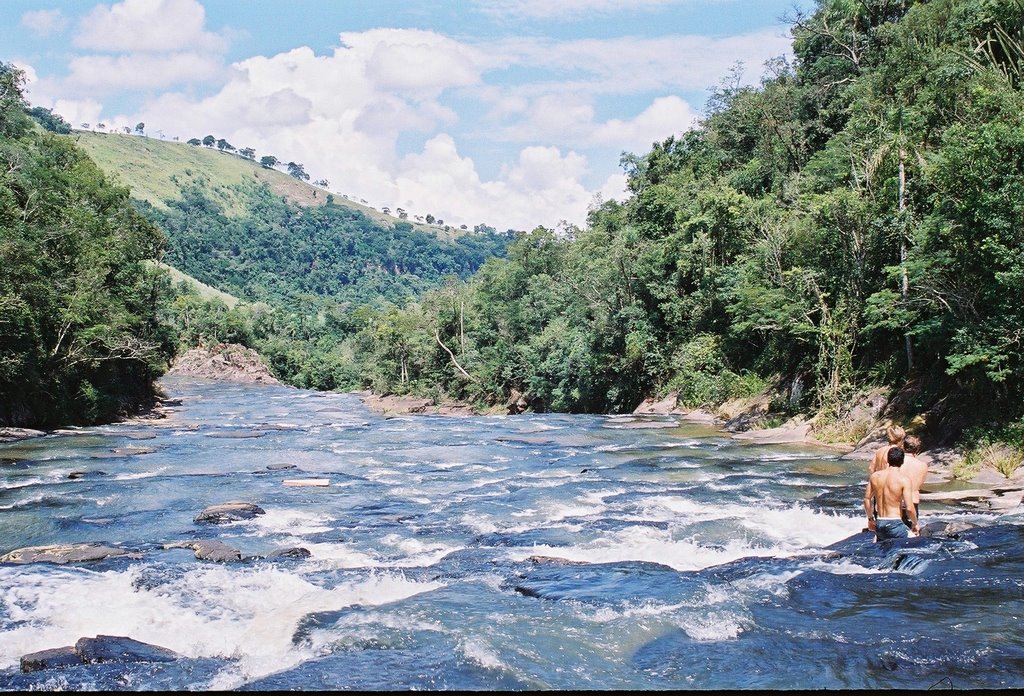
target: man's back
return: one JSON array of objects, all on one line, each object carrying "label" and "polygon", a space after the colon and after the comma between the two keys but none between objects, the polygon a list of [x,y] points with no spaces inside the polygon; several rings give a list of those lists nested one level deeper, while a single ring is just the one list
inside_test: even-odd
[{"label": "man's back", "polygon": [[879,518],[901,519],[901,503],[904,499],[905,494],[911,485],[910,481],[899,468],[889,467],[872,474],[869,481],[874,500],[876,513]]},{"label": "man's back", "polygon": [[912,499],[915,504],[920,504],[920,490],[927,476],[928,468],[927,463],[913,455],[908,454],[905,458],[903,466],[901,468],[904,475],[909,481],[911,485]]},{"label": "man's back", "polygon": [[870,465],[869,466],[869,475],[887,468],[888,467],[887,458],[887,453],[894,445],[889,444],[881,447],[875,451]]}]

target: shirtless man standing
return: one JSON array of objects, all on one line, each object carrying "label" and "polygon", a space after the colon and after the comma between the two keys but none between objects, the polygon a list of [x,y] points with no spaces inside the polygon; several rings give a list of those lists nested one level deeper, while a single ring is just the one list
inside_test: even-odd
[{"label": "shirtless man standing", "polygon": [[[903,447],[905,455],[902,471],[905,476],[910,480],[912,489],[912,498],[914,503],[915,519],[919,519],[920,509],[920,491],[928,472],[928,464],[917,456],[920,452],[921,441],[915,436],[909,435],[905,437]],[[904,520],[909,526],[909,516],[905,514]]]},{"label": "shirtless man standing", "polygon": [[[911,482],[901,470],[904,459],[904,451],[898,447],[891,447],[887,454],[888,467],[873,473],[869,476],[864,498],[864,509],[868,519],[868,529],[875,532],[877,541],[893,538],[904,538],[918,531],[918,521],[913,502]],[[901,506],[905,506],[911,525],[909,530],[902,520]]]},{"label": "shirtless man standing", "polygon": [[886,458],[887,452],[894,447],[902,447],[903,441],[905,437],[905,432],[903,427],[892,425],[887,428],[886,433],[888,444],[877,449],[874,454],[869,469],[869,475],[888,466]]}]

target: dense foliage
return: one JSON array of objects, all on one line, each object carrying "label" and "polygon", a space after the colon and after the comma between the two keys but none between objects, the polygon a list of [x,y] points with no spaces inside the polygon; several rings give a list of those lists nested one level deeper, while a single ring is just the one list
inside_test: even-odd
[{"label": "dense foliage", "polygon": [[332,298],[336,302],[358,305],[385,299],[402,303],[437,285],[445,275],[466,279],[491,256],[504,254],[508,239],[495,234],[466,234],[447,242],[432,234],[414,230],[410,223],[398,222],[392,227],[382,227],[358,210],[334,204],[306,208],[291,204],[264,185],[251,184],[239,186],[238,196],[245,201],[245,214],[229,214],[208,193],[209,181],[180,185],[181,198],[167,201],[167,208],[157,208],[143,201],[138,204],[144,215],[164,230],[168,238],[166,262],[200,280],[243,299],[288,306],[304,295]]},{"label": "dense foliage", "polygon": [[110,185],[92,161],[68,139],[41,130],[29,119],[22,93],[23,74],[12,66],[0,64],[0,385],[0,424],[40,426],[61,423],[86,423],[106,420],[152,397],[153,378],[163,370],[174,346],[156,317],[161,278],[144,260],[154,257],[163,241],[159,231],[137,214],[129,202],[128,190]]},{"label": "dense foliage", "polygon": [[1016,0],[820,0],[817,10],[793,23],[795,62],[773,61],[759,88],[728,79],[712,98],[708,116],[699,128],[656,144],[646,156],[623,155],[632,195],[623,203],[608,202],[592,211],[586,228],[564,236],[539,228],[515,241],[506,259],[488,262],[469,283],[431,292],[420,303],[376,314],[352,343],[365,380],[379,390],[435,392],[494,403],[519,389],[539,408],[574,411],[624,411],[648,395],[677,389],[687,405],[715,402],[774,383],[784,385],[786,407],[815,409],[823,422],[838,418],[857,390],[877,384],[899,389],[906,412],[929,411],[929,424],[947,431],[988,419],[1011,420],[1021,415],[1024,378],[1024,225],[1024,31],[1024,6]]},{"label": "dense foliage", "polygon": [[360,211],[331,202],[314,208],[293,205],[263,185],[245,184],[235,190],[243,211],[226,211],[209,192],[216,183],[201,178],[178,184],[181,197],[167,201],[163,209],[138,201],[139,210],[168,234],[166,261],[199,280],[244,300],[235,308],[182,287],[175,290],[164,304],[164,319],[178,337],[181,349],[200,343],[234,342],[256,348],[269,360],[276,374],[293,385],[318,389],[353,388],[361,383],[358,366],[346,341],[366,326],[364,321],[382,307],[403,304],[446,282],[467,278],[489,258],[504,255],[510,238],[493,232],[465,233],[450,241],[414,229],[411,224],[398,220],[393,227],[379,225]]}]

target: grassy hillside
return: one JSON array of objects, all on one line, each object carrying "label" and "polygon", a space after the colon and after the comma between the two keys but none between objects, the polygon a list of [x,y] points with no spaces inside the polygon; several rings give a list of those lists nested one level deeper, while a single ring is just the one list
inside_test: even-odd
[{"label": "grassy hillside", "polygon": [[167,271],[171,279],[175,283],[184,283],[191,287],[202,299],[216,299],[223,303],[229,308],[234,308],[239,304],[240,300],[236,297],[230,294],[217,289],[187,274],[172,266],[158,261],[153,261],[154,265]]},{"label": "grassy hillside", "polygon": [[[302,207],[320,206],[326,204],[328,192],[277,170],[264,168],[256,162],[237,155],[206,147],[127,134],[75,131],[72,136],[99,166],[119,183],[130,188],[132,197],[146,201],[159,209],[167,209],[167,200],[181,200],[181,185],[206,181],[207,195],[218,203],[228,215],[241,216],[249,212],[235,188],[240,183],[266,183],[273,192]],[[381,227],[392,228],[398,219],[336,194],[332,197],[335,205],[361,212]],[[458,235],[461,231],[406,220],[415,230],[434,234],[444,240]]]}]

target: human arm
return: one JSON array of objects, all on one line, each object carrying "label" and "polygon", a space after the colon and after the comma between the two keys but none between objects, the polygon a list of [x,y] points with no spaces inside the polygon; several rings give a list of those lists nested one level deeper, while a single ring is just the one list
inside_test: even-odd
[{"label": "human arm", "polygon": [[871,477],[869,477],[865,492],[863,504],[864,504],[864,509],[867,519],[867,526],[869,531],[875,531],[875,518],[873,508],[873,489]]},{"label": "human arm", "polygon": [[913,499],[913,486],[909,479],[905,479],[902,494],[902,500],[906,510],[906,513],[912,524],[911,531],[915,533],[919,532],[919,527],[915,505]]}]

